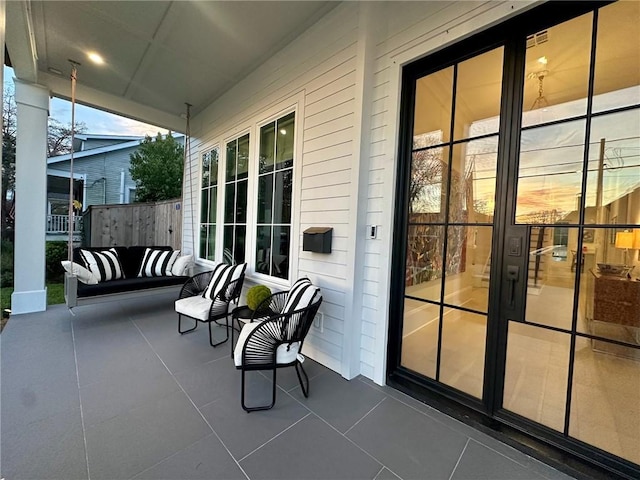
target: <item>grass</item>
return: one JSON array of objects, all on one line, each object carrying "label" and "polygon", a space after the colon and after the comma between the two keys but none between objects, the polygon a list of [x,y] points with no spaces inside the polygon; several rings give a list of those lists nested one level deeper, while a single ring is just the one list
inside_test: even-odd
[{"label": "grass", "polygon": [[[64,283],[47,283],[47,305],[64,304]],[[9,315],[4,311],[10,308],[11,296],[13,292],[13,287],[4,287],[0,289],[0,303],[2,314],[2,322],[1,327],[3,328],[6,321],[6,317]]]}]

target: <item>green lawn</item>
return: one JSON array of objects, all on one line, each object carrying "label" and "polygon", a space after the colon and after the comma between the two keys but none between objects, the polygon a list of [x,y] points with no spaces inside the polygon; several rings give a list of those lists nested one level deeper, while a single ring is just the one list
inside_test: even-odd
[{"label": "green lawn", "polygon": [[[47,304],[50,305],[60,304],[64,303],[64,283],[47,283]],[[9,309],[10,307],[11,294],[13,293],[13,287],[5,287],[0,289],[0,303],[2,312],[2,316],[5,316],[5,309]]]}]

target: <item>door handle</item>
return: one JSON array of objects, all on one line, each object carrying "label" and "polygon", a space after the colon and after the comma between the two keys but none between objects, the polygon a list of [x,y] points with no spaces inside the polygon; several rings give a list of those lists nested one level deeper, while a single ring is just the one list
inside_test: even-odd
[{"label": "door handle", "polygon": [[515,307],[515,286],[518,281],[519,277],[519,266],[515,265],[507,265],[507,271],[506,276],[508,283],[508,303],[509,307]]}]

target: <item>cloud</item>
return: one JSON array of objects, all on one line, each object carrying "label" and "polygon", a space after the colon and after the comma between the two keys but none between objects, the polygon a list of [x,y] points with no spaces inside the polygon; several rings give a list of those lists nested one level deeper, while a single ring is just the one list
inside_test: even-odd
[{"label": "cloud", "polygon": [[[159,132],[163,134],[167,133],[166,129],[127,118],[93,108],[82,105],[76,105],[76,113],[75,111],[76,122],[83,122],[87,127],[87,133],[113,135],[127,135],[138,136],[149,135],[154,136]],[[50,106],[51,116],[62,123],[67,124],[71,122],[71,102],[53,97]]]}]

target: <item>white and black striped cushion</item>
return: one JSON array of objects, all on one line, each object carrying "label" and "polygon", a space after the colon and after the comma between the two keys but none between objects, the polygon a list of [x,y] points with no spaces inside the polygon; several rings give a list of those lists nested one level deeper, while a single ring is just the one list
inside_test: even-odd
[{"label": "white and black striped cushion", "polygon": [[216,296],[222,289],[227,282],[229,276],[234,268],[233,266],[225,264],[218,264],[214,269],[211,279],[206,289],[203,293],[203,297],[213,300]]},{"label": "white and black striped cushion", "polygon": [[281,313],[288,313],[303,309],[310,305],[318,292],[319,288],[311,284],[310,279],[304,278],[296,281],[288,292],[283,309]]},{"label": "white and black striped cushion", "polygon": [[137,277],[151,277],[172,276],[172,269],[173,265],[180,254],[180,250],[156,250],[147,248],[144,254],[140,270],[138,273]]},{"label": "white and black striped cushion", "polygon": [[85,264],[86,268],[91,271],[98,281],[100,282],[119,279],[123,278],[123,271],[117,251],[113,248],[106,251],[97,252],[99,251],[80,250],[80,255]]}]

